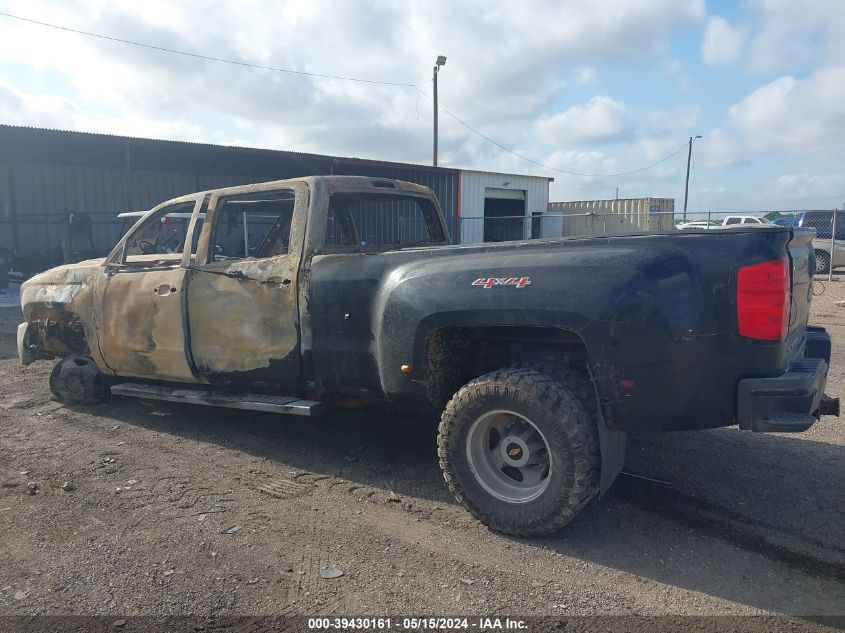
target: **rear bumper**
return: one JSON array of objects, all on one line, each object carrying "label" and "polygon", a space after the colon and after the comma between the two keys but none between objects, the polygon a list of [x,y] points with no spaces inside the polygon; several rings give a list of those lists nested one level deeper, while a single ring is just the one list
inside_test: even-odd
[{"label": "rear bumper", "polygon": [[805,431],[817,421],[820,414],[838,412],[838,401],[824,396],[831,348],[831,338],[823,328],[808,328],[805,357],[792,363],[785,373],[775,377],[742,379],[738,387],[738,421],[741,429],[762,432],[796,432]]}]

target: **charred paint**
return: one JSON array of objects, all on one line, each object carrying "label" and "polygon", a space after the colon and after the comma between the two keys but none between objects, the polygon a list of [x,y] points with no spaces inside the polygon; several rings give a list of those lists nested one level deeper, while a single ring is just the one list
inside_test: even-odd
[{"label": "charred paint", "polygon": [[185,276],[185,269],[178,267],[167,270],[134,270],[111,273],[106,279],[101,301],[102,323],[99,336],[101,352],[106,363],[113,372],[120,375],[163,378],[172,380],[193,381],[195,377],[186,357],[181,298]]},{"label": "charred paint", "polygon": [[[89,260],[75,264],[61,266],[35,276],[23,284],[21,291],[21,307],[29,325],[20,343],[26,346],[26,359],[50,358],[71,353],[91,353],[89,348],[96,348],[96,332],[94,327],[93,292],[93,279],[102,260]],[[98,355],[92,354],[96,360]]]},{"label": "charred paint", "polygon": [[[279,384],[299,382],[299,330],[297,281],[305,226],[310,196],[308,188],[302,179],[244,186],[215,191],[210,194],[206,211],[206,220],[202,226],[194,265],[188,271],[186,311],[190,336],[190,353],[197,373],[213,381],[240,382],[258,380]],[[210,245],[221,202],[230,196],[288,189],[296,194],[289,235],[288,253],[267,258],[213,261]],[[223,319],[217,307],[226,305],[226,315]]]},{"label": "charred paint", "polygon": [[[298,336],[294,287],[290,280],[291,266],[286,257],[269,266],[259,266],[245,262],[240,265],[214,271],[198,269],[191,272],[187,298],[192,359],[201,374],[240,372],[269,367],[271,359],[284,359],[297,350]],[[229,277],[235,270],[242,272],[244,278]],[[225,319],[214,306],[225,306]]]}]

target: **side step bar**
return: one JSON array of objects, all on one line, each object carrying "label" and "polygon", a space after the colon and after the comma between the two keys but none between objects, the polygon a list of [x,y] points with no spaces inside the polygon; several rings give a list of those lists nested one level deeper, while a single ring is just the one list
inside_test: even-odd
[{"label": "side step bar", "polygon": [[111,394],[119,396],[187,403],[211,406],[307,416],[313,416],[322,412],[323,403],[291,397],[267,395],[244,392],[240,393],[219,392],[200,388],[176,388],[138,383],[120,383],[111,386]]}]

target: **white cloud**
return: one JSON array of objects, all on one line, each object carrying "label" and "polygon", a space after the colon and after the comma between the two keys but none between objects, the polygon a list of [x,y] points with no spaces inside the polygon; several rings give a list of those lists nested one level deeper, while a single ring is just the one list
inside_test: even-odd
[{"label": "white cloud", "polygon": [[29,94],[18,90],[4,77],[0,76],[0,121],[11,124],[58,128],[75,128],[77,124],[78,110],[71,102],[62,97],[45,94]]},{"label": "white cloud", "polygon": [[[673,156],[652,170],[618,177],[583,177],[558,173],[554,175],[555,180],[550,186],[550,200],[570,200],[608,199],[614,197],[616,187],[620,187],[620,197],[632,198],[641,197],[677,197],[678,191],[682,194],[683,178],[687,154]],[[649,141],[642,139],[612,153],[596,150],[585,151],[573,150],[558,150],[549,155],[544,162],[554,165],[566,170],[583,174],[606,174],[617,173],[642,166]],[[654,160],[666,157],[678,145],[676,144]]]},{"label": "white cloud", "polygon": [[593,96],[587,103],[573,106],[562,112],[541,119],[537,125],[538,131],[544,143],[563,145],[590,145],[606,143],[627,138],[632,132],[632,125],[624,103],[602,95]]},{"label": "white cloud", "polygon": [[575,73],[576,82],[580,84],[586,84],[593,83],[596,79],[598,74],[596,68],[589,66],[583,66],[585,67],[578,68]]},{"label": "white cloud", "polygon": [[756,72],[771,73],[802,69],[818,64],[829,65],[840,64],[845,57],[845,39],[841,36],[845,29],[845,12],[841,0],[746,0],[744,9],[732,24],[720,16],[713,16],[708,19],[701,47],[702,58],[707,65],[728,64],[742,60],[745,67]]},{"label": "white cloud", "polygon": [[647,112],[641,123],[645,134],[652,136],[672,137],[674,139],[699,132],[696,128],[700,118],[700,109],[696,106],[685,106],[677,108],[658,110]]},{"label": "white cloud", "polygon": [[[550,201],[598,199],[606,199],[614,197],[615,192],[610,189],[616,185],[603,178],[581,177],[556,173],[554,182],[550,183]],[[559,168],[578,173],[612,173],[618,170],[617,156],[611,156],[601,151],[581,151],[568,149],[555,151],[546,158],[545,162]]]},{"label": "white cloud", "polygon": [[719,16],[713,16],[708,19],[701,47],[702,58],[706,64],[711,66],[732,63],[738,60],[742,52],[744,41],[746,37],[745,29],[732,27],[727,20]]},{"label": "white cloud", "polygon": [[664,63],[662,69],[664,74],[675,81],[680,89],[684,91],[690,91],[694,86],[694,82],[684,67],[680,60],[675,59]]},{"label": "white cloud", "polygon": [[840,161],[845,150],[845,66],[818,69],[805,79],[797,79],[791,76],[784,76],[755,90],[729,109],[731,119],[743,131],[752,147],[759,151],[784,151],[800,156],[818,158],[834,158]]},{"label": "white cloud", "polygon": [[737,139],[735,134],[731,134],[720,128],[714,128],[704,134],[702,139],[696,140],[694,150],[697,164],[710,168],[740,165],[748,165],[750,161],[748,147]]},{"label": "white cloud", "polygon": [[765,196],[769,198],[784,199],[805,199],[809,198],[822,199],[831,199],[835,201],[838,207],[841,201],[845,201],[845,174],[823,174],[789,173],[781,176],[766,184],[763,190]]},{"label": "white cloud", "polygon": [[[757,14],[758,29],[749,46],[748,66],[753,70],[761,72],[774,72],[801,67],[818,59],[827,39],[822,33],[824,27],[821,15],[815,15],[810,6],[805,14],[805,6],[796,4],[792,6],[769,2],[767,6],[761,6]],[[828,14],[827,19],[835,19],[834,15]]]},{"label": "white cloud", "polygon": [[[594,63],[624,63],[634,48],[643,60],[653,60],[668,47],[672,32],[678,27],[704,18],[704,0],[646,0],[636,3],[618,0],[595,6],[576,1],[540,0],[529,10],[517,0],[490,5],[474,2],[405,3],[385,1],[369,4],[366,11],[351,3],[292,1],[269,5],[258,0],[171,3],[160,0],[137,4],[69,0],[61,3],[28,2],[27,17],[161,46],[313,72],[410,82],[426,81],[436,54],[445,53],[449,59],[440,76],[441,104],[509,144],[518,144],[535,119],[561,91],[564,77],[574,72],[577,81],[589,81],[595,76]],[[183,133],[192,137],[201,129],[211,135],[236,128],[232,138],[265,146],[272,139],[291,149],[427,161],[431,103],[412,89],[327,81],[240,68],[112,43],[0,18],[0,62],[60,75],[89,126],[100,117],[111,127],[127,120],[126,130],[137,134],[145,119],[154,131],[181,119],[193,122]],[[441,144],[444,157],[460,155],[470,133],[445,115],[441,119]],[[475,137],[468,142],[483,146],[484,141]]]},{"label": "white cloud", "polygon": [[668,155],[675,150],[679,150],[680,139],[677,137],[655,137],[647,136],[638,140],[637,147],[640,157],[640,162],[646,161],[650,162],[654,162]]}]

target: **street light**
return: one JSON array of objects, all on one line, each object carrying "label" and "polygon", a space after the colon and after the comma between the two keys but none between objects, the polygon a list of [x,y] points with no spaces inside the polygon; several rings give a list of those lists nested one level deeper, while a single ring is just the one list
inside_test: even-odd
[{"label": "street light", "polygon": [[683,217],[683,221],[686,222],[687,218],[687,209],[688,197],[689,179],[691,158],[693,141],[695,139],[700,139],[703,137],[701,135],[697,135],[694,137],[689,137],[689,144],[688,159],[686,173],[685,195],[684,200]]},{"label": "street light", "polygon": [[437,167],[438,161],[438,73],[440,68],[446,64],[446,56],[442,55],[438,55],[435,66],[433,68],[433,155],[433,166]]}]

